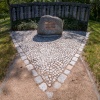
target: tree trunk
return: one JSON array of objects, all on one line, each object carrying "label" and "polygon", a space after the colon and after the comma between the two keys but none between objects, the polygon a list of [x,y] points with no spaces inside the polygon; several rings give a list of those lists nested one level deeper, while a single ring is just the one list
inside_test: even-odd
[{"label": "tree trunk", "polygon": [[11,1],[7,0],[6,1],[8,5],[9,6],[10,6],[10,2]]}]

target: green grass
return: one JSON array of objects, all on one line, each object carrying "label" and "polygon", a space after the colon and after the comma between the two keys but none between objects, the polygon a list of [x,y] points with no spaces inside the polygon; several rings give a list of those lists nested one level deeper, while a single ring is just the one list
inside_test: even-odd
[{"label": "green grass", "polygon": [[84,50],[85,53],[84,54],[85,57],[87,62],[88,62],[89,65],[97,80],[97,83],[99,87],[99,92],[100,90],[100,22],[93,21],[89,21],[89,28],[88,28],[91,32],[89,39],[86,46]]},{"label": "green grass", "polygon": [[9,33],[10,25],[10,19],[8,18],[5,19],[7,20],[1,19],[0,20],[0,81],[3,80],[4,77],[7,71],[8,67],[9,64],[14,57],[16,53],[16,51],[14,47],[13,48],[13,44]]}]

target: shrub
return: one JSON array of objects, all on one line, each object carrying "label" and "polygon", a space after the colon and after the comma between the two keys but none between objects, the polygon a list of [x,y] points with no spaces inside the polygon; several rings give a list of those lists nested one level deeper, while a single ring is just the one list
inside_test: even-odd
[{"label": "shrub", "polygon": [[31,20],[28,21],[30,22],[25,22],[25,21],[20,23],[19,25],[15,26],[16,28],[17,26],[17,30],[26,30],[33,29],[37,29],[37,23]]},{"label": "shrub", "polygon": [[[62,18],[64,23],[64,28],[63,26],[64,30],[71,30],[82,31],[86,31],[87,29],[87,23],[77,20],[71,17],[69,18]],[[33,19],[25,20],[13,22],[13,28],[11,29],[16,30],[28,30],[37,29],[38,24],[37,26],[37,24],[40,18],[37,18]]]},{"label": "shrub", "polygon": [[67,30],[75,30],[78,31],[76,30],[80,31],[78,30],[82,31],[86,31],[87,25],[86,27],[87,23],[81,21],[71,18],[66,18],[68,19],[63,19],[64,23],[64,29]]}]

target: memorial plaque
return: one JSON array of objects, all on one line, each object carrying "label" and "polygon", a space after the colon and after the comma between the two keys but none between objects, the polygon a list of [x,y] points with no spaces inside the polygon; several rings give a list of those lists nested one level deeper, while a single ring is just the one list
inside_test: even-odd
[{"label": "memorial plaque", "polygon": [[51,30],[55,29],[55,22],[45,22],[44,24],[46,29]]}]

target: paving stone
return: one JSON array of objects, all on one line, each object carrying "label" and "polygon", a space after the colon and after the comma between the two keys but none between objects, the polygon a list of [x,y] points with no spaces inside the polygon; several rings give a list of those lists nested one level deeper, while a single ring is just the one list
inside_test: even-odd
[{"label": "paving stone", "polygon": [[21,57],[26,55],[22,52],[20,53],[19,53]]},{"label": "paving stone", "polygon": [[70,63],[73,67],[74,66],[76,62],[75,61],[71,61]]},{"label": "paving stone", "polygon": [[89,38],[90,33],[89,31],[86,35],[86,38]]},{"label": "paving stone", "polygon": [[55,89],[59,89],[61,87],[61,83],[57,82],[55,82],[53,86]]},{"label": "paving stone", "polygon": [[67,68],[69,70],[70,70],[74,67],[72,65],[68,65]]},{"label": "paving stone", "polygon": [[26,56],[22,56],[21,58],[22,60],[26,60],[28,58]]},{"label": "paving stone", "polygon": [[76,62],[78,59],[77,57],[73,57],[72,60]]},{"label": "paving stone", "polygon": [[24,62],[27,66],[29,63],[29,61],[28,60],[24,60]]},{"label": "paving stone", "polygon": [[62,74],[58,77],[58,81],[61,83],[64,83],[65,79],[66,81],[67,76],[63,74]]},{"label": "paving stone", "polygon": [[26,66],[29,71],[33,69],[33,65],[31,64],[30,64]]},{"label": "paving stone", "polygon": [[65,70],[64,73],[65,74],[67,75],[71,73],[70,72],[69,70]]},{"label": "paving stone", "polygon": [[39,86],[39,87],[42,91],[46,91],[47,90],[47,86],[46,83],[41,83]]},{"label": "paving stone", "polygon": [[37,74],[36,70],[32,70],[33,77],[34,76],[38,76],[38,72]]},{"label": "paving stone", "polygon": [[53,92],[51,92],[47,91],[46,93],[48,98],[52,98],[53,96]]},{"label": "paving stone", "polygon": [[15,47],[19,47],[19,46],[16,42],[15,45],[14,43]]},{"label": "paving stone", "polygon": [[48,86],[51,87],[51,84],[49,82]]},{"label": "paving stone", "polygon": [[42,80],[41,76],[36,76],[38,77],[34,78],[35,82],[38,84],[43,82],[43,78]]},{"label": "paving stone", "polygon": [[85,45],[81,45],[80,48],[84,48]]},{"label": "paving stone", "polygon": [[84,48],[79,48],[79,51],[82,51],[83,49]]},{"label": "paving stone", "polygon": [[47,77],[51,78],[53,76],[50,75]]},{"label": "paving stone", "polygon": [[84,38],[87,40],[88,40],[89,37]]},{"label": "paving stone", "polygon": [[49,78],[50,81],[52,81],[52,78]]},{"label": "paving stone", "polygon": [[77,54],[81,54],[83,52],[81,51],[77,51]]},{"label": "paving stone", "polygon": [[23,52],[21,48],[19,48],[17,49],[18,53]]},{"label": "paving stone", "polygon": [[80,46],[80,50],[81,48],[83,51],[84,47],[85,46]]},{"label": "paving stone", "polygon": [[53,81],[57,80],[53,78]]},{"label": "paving stone", "polygon": [[81,44],[82,47],[86,46],[84,45],[86,44]]},{"label": "paving stone", "polygon": [[75,57],[79,57],[80,55],[79,54],[75,54]]},{"label": "paving stone", "polygon": [[15,39],[12,40],[14,44],[15,42],[16,44],[16,40]]}]

